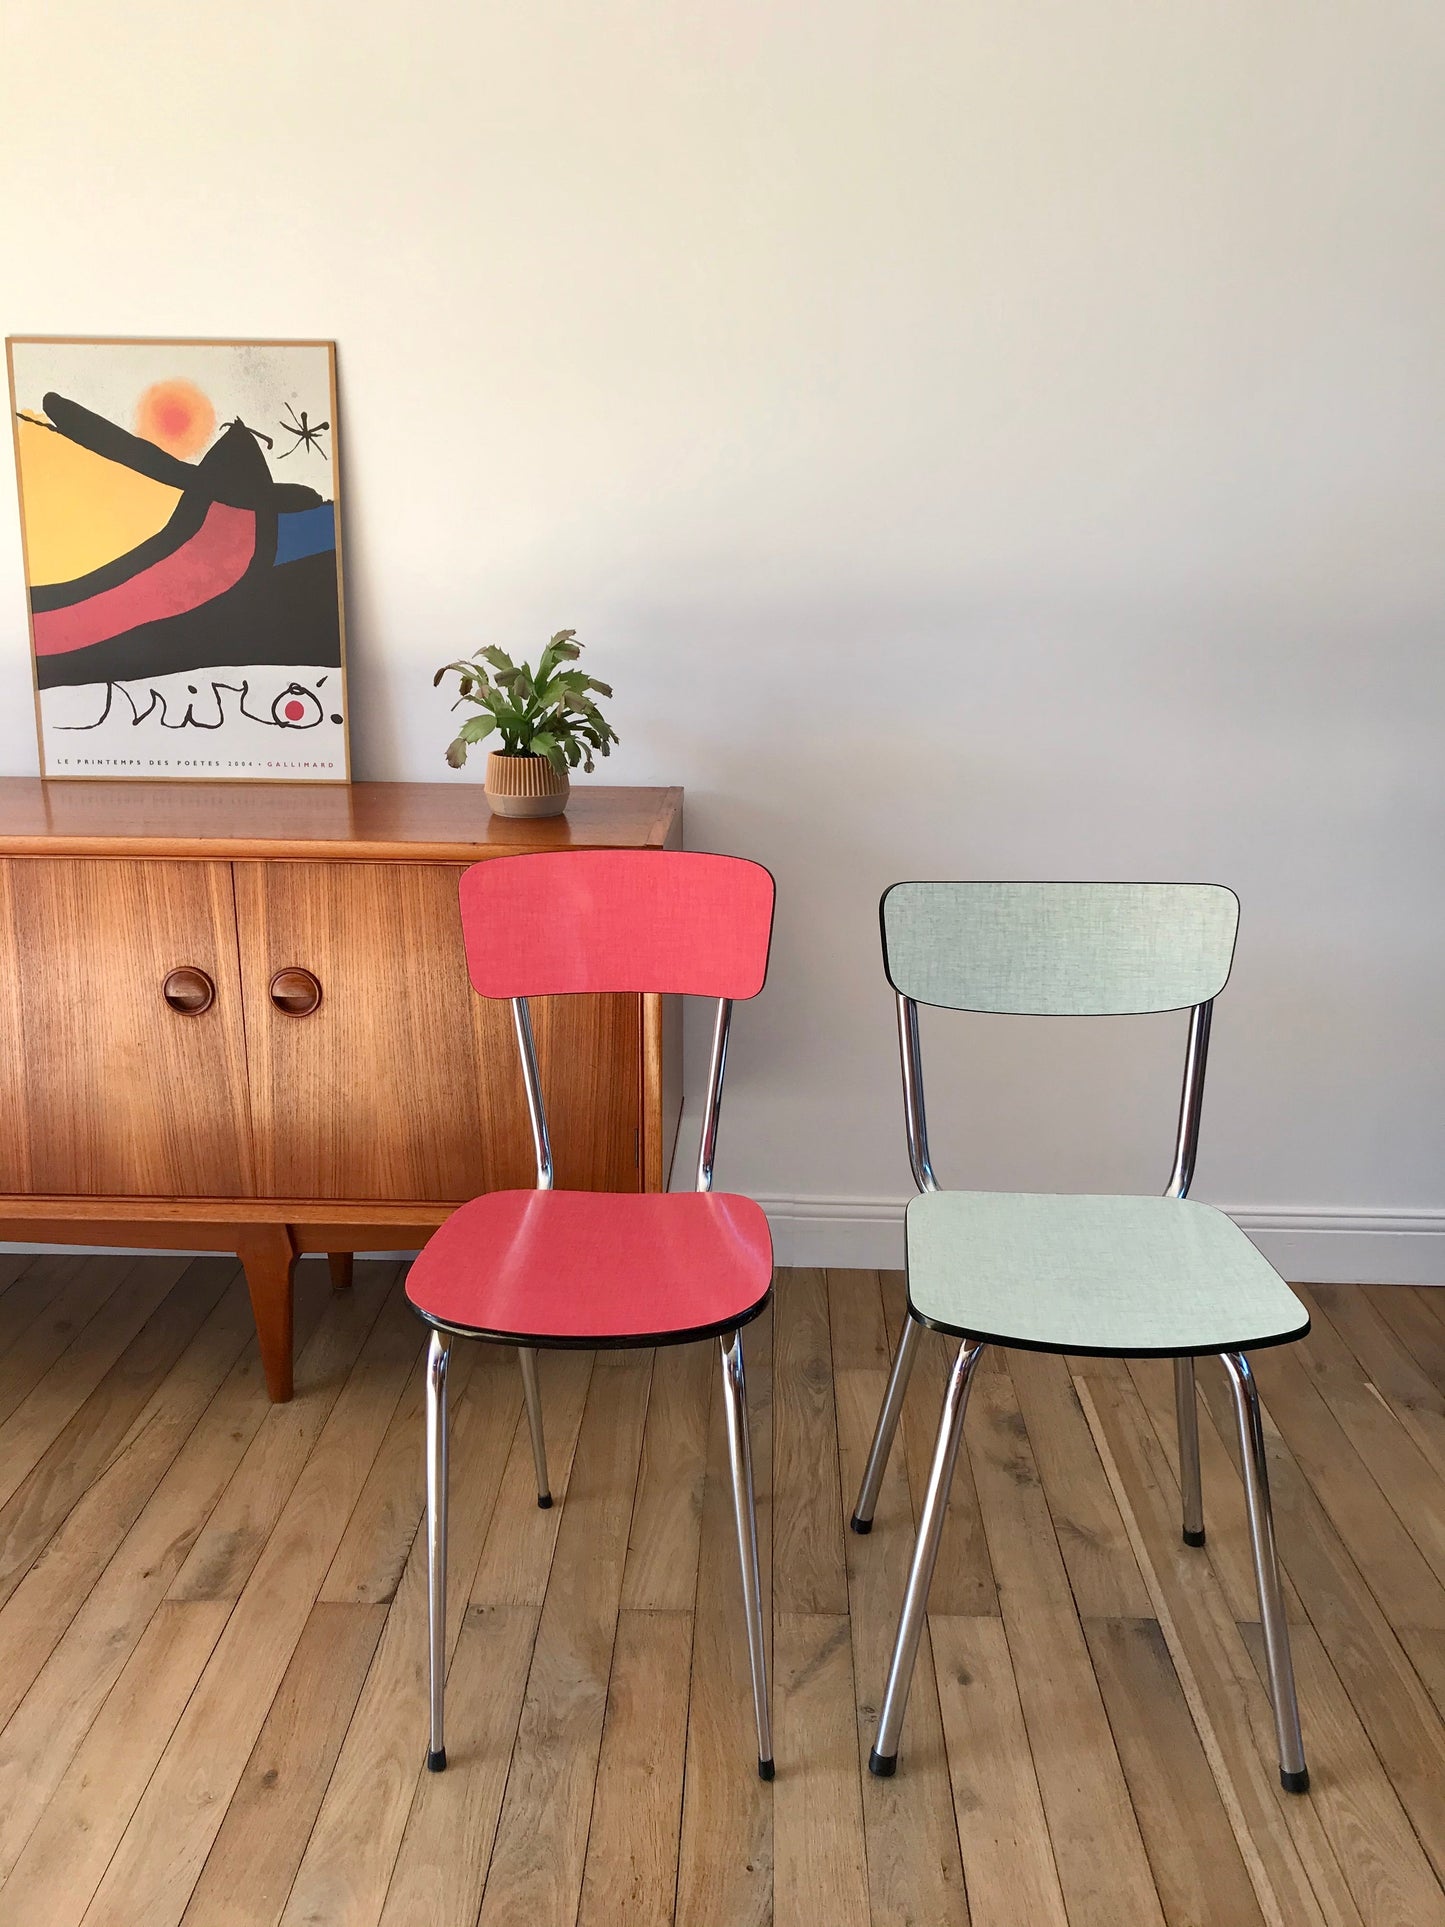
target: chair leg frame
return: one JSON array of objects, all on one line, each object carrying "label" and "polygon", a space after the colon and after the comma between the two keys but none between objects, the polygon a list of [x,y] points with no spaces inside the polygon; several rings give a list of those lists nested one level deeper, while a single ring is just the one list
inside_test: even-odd
[{"label": "chair leg frame", "polygon": [[766,1781],[774,1778],[774,1769],[756,1521],[755,1495],[741,1332],[736,1330],[720,1339],[722,1371],[732,1485],[757,1735],[759,1776]]},{"label": "chair leg frame", "polygon": [[1182,1536],[1185,1543],[1197,1547],[1206,1543],[1203,1513],[1195,1363],[1192,1355],[1174,1358],[1174,1373],[1182,1513]]},{"label": "chair leg frame", "polygon": [[877,1500],[892,1448],[923,1329],[911,1315],[906,1315],[887,1388],[877,1421],[857,1500],[850,1523],[854,1533],[865,1534],[871,1531]]},{"label": "chair leg frame", "polygon": [[1251,1367],[1242,1351],[1221,1353],[1233,1401],[1238,1431],[1253,1560],[1265,1648],[1267,1671],[1278,1747],[1281,1782],[1286,1791],[1301,1793],[1308,1789],[1309,1777],[1303,1747],[1288,1629],[1279,1574],[1270,1497],[1265,1442],[1256,1387]]},{"label": "chair leg frame", "polygon": [[971,1381],[985,1347],[981,1342],[966,1340],[961,1344],[946,1387],[940,1424],[875,1739],[869,1761],[869,1772],[878,1777],[890,1777],[896,1769],[898,1743],[926,1615],[927,1600],[938,1556],[949,1496],[961,1443]]},{"label": "chair leg frame", "polygon": [[445,1770],[444,1705],[446,1626],[448,1448],[447,1374],[452,1337],[434,1329],[429,1342],[426,1370],[426,1454],[430,1708],[430,1733],[427,1767],[432,1773]]},{"label": "chair leg frame", "polygon": [[[1232,1395],[1239,1435],[1251,1545],[1283,1787],[1289,1792],[1304,1793],[1309,1785],[1273,1527],[1264,1436],[1253,1373],[1243,1352],[1221,1353]],[[869,1767],[872,1774],[885,1778],[896,1771],[898,1745],[963,1432],[970,1383],[985,1346],[964,1340],[950,1375]],[[1186,1540],[1195,1521],[1202,1538],[1199,1504],[1197,1411],[1192,1360],[1175,1360]],[[875,1452],[885,1429],[881,1414]],[[880,1457],[886,1463],[886,1440]]]},{"label": "chair leg frame", "polygon": [[[1253,1373],[1243,1352],[1221,1354],[1235,1411],[1282,1786],[1301,1793],[1309,1786],[1274,1533],[1263,1427]],[[962,1437],[970,1385],[985,1346],[965,1340],[950,1374],[870,1765],[871,1773],[885,1778],[896,1770],[897,1750]],[[774,1777],[750,1432],[740,1331],[720,1340],[729,1451],[761,1777]],[[429,1771],[446,1768],[444,1728],[448,1472],[447,1379],[452,1337],[434,1330],[429,1343],[426,1372],[426,1452],[430,1712]],[[908,1321],[875,1435],[858,1511],[869,1523],[909,1377],[918,1327]],[[1186,1539],[1198,1512],[1198,1447],[1193,1360],[1175,1360]],[[522,1369],[541,1493],[547,1490],[534,1352],[521,1349]]]},{"label": "chair leg frame", "polygon": [[536,1349],[531,1347],[518,1347],[518,1359],[523,1385],[537,1485],[537,1503],[540,1510],[552,1507],[544,1434]]},{"label": "chair leg frame", "polygon": [[[741,1333],[736,1330],[720,1340],[731,1474],[758,1742],[758,1772],[769,1781],[774,1774],[752,1460]],[[448,1479],[447,1376],[452,1336],[434,1329],[429,1342],[426,1367],[426,1471],[428,1578],[430,1722],[427,1768],[434,1773],[445,1770],[444,1692],[445,1684]],[[549,1503],[534,1351],[519,1347],[540,1490],[539,1501]]]}]

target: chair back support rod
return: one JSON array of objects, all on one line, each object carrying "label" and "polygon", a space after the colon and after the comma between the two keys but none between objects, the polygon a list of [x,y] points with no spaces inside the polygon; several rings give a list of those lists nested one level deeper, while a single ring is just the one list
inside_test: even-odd
[{"label": "chair back support rod", "polygon": [[699,1192],[711,1192],[717,1135],[732,1011],[732,999],[720,997],[717,1001],[699,1146],[695,1188]]},{"label": "chair back support rod", "polygon": [[[511,1000],[536,1161],[538,1190],[553,1189],[553,1159],[528,1000],[519,996]],[[732,999],[722,998],[717,1000],[696,1172],[696,1190],[711,1191],[732,1010]]]},{"label": "chair back support rod", "polygon": [[528,1114],[533,1138],[537,1172],[537,1189],[545,1191],[553,1189],[553,1160],[528,1002],[525,996],[516,996],[511,1002],[524,1082]]},{"label": "chair back support rod", "polygon": [[1165,1195],[1181,1199],[1187,1197],[1195,1167],[1212,1012],[1212,999],[1193,1006],[1191,1013],[1174,1162]]},{"label": "chair back support rod", "polygon": [[[1165,1195],[1182,1199],[1188,1194],[1196,1163],[1213,1003],[1212,999],[1192,1007],[1191,1011],[1174,1160]],[[914,1179],[921,1193],[939,1190],[931,1162],[924,1093],[921,1044],[917,1003],[899,992],[896,999],[908,1153]]]},{"label": "chair back support rod", "polygon": [[931,1166],[924,1095],[921,1045],[916,1001],[897,993],[897,1013],[909,1159],[915,1182],[921,1192],[937,1191],[939,1187]]}]

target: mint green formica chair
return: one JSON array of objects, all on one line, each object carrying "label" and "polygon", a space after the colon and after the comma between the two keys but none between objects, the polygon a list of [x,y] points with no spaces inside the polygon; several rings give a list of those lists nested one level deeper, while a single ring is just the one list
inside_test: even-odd
[{"label": "mint green formica chair", "polygon": [[[962,1340],[949,1381],[869,1770],[892,1775],[974,1371],[987,1344],[1071,1354],[1172,1358],[1174,1365],[1185,1542],[1204,1544],[1194,1359],[1218,1354],[1228,1377],[1239,1434],[1250,1531],[1283,1786],[1302,1793],[1308,1784],[1275,1547],[1260,1409],[1246,1351],[1299,1339],[1310,1329],[1306,1309],[1228,1216],[1187,1196],[1194,1168],[1213,1000],[1229,979],[1239,903],[1225,887],[1192,884],[903,882],[884,892],[881,911],[885,971],[896,994],[909,1155],[920,1194],[909,1203],[906,1222],[908,1311],[851,1525],[868,1532],[923,1327]],[[932,1170],[924,1102],[918,1004],[970,1012],[1060,1016],[1121,1015],[1191,1010],[1174,1165],[1165,1196],[1070,1196],[942,1190]]]}]

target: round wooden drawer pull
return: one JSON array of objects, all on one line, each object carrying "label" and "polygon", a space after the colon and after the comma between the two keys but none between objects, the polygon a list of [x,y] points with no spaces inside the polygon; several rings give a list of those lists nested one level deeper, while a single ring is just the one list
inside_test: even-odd
[{"label": "round wooden drawer pull", "polygon": [[289,1016],[303,1017],[315,1012],[322,999],[321,985],[314,974],[304,968],[290,967],[277,972],[270,982],[270,994],[273,1004],[278,1011]]},{"label": "round wooden drawer pull", "polygon": [[172,970],[164,979],[162,993],[168,1006],[178,1014],[199,1015],[208,1010],[215,1001],[215,985],[210,976],[200,968],[186,966]]}]

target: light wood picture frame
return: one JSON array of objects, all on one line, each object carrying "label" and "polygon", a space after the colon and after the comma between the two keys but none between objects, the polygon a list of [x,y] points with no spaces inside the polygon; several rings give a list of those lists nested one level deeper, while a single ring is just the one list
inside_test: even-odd
[{"label": "light wood picture frame", "polygon": [[334,342],[13,336],[6,342],[42,775],[52,778],[346,783],[350,778]]}]

